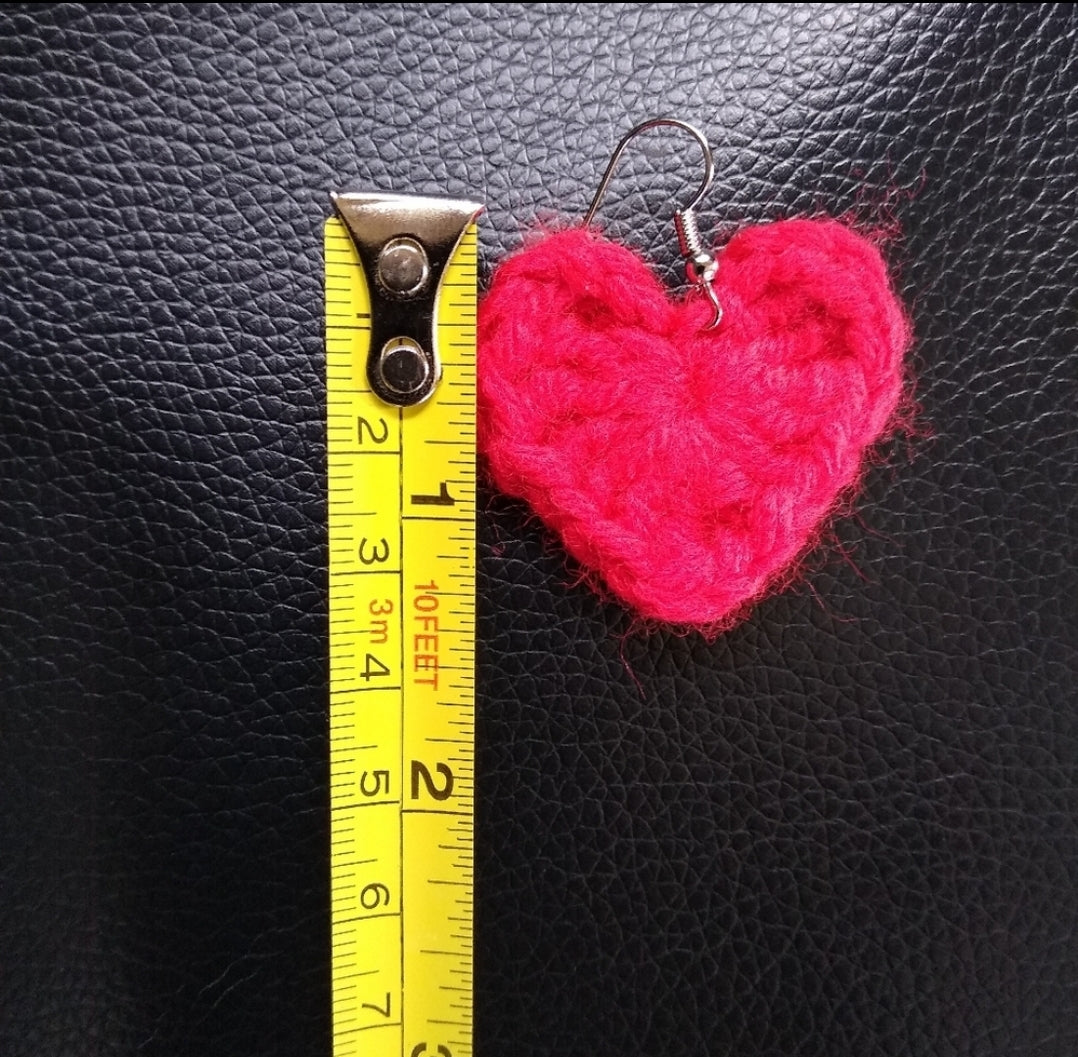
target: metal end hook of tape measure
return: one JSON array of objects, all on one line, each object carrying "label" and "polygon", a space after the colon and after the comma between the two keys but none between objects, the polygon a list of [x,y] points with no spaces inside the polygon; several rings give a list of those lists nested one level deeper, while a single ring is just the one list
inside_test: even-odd
[{"label": "metal end hook of tape measure", "polygon": [[459,200],[396,195],[343,193],[331,195],[333,204],[353,241],[367,277],[371,303],[371,341],[366,374],[375,395],[388,404],[407,407],[422,403],[432,395],[442,376],[437,331],[437,304],[445,268],[464,234],[483,208],[480,204]]}]

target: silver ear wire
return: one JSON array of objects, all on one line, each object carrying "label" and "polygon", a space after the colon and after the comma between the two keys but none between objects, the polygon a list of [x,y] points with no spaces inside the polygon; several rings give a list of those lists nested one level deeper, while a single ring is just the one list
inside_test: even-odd
[{"label": "silver ear wire", "polygon": [[618,162],[628,143],[636,136],[655,127],[672,126],[687,132],[698,142],[704,154],[704,178],[693,199],[686,205],[675,210],[674,219],[680,250],[685,262],[687,279],[699,287],[707,297],[712,307],[712,319],[704,329],[714,329],[722,319],[722,309],[714,289],[714,281],[718,271],[718,261],[705,247],[699,232],[694,211],[710,189],[714,174],[714,163],[711,149],[704,134],[693,125],[676,118],[661,117],[648,120],[632,128],[617,145],[583,221],[585,227],[590,225],[604,197]]}]

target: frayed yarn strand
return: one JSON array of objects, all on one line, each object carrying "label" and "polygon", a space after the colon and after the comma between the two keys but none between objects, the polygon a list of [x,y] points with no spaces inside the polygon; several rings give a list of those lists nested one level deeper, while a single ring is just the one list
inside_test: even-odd
[{"label": "frayed yarn strand", "polygon": [[910,328],[877,247],[837,221],[793,220],[745,228],[723,250],[716,288],[725,316],[717,330],[703,330],[711,309],[699,293],[674,301],[637,255],[583,227],[550,235],[501,264],[479,311],[479,442],[498,488],[525,501],[558,533],[570,554],[645,619],[714,630],[729,625],[769,589],[786,582],[836,503],[858,483],[867,451],[893,428],[902,397]]}]

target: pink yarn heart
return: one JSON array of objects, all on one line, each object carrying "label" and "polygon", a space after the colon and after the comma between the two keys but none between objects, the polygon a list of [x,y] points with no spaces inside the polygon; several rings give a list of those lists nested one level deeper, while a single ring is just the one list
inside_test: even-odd
[{"label": "pink yarn heart", "polygon": [[903,390],[903,358],[911,340],[909,327],[876,247],[837,221],[793,220],[746,228],[724,248],[716,289],[726,315],[716,330],[702,331],[711,311],[701,295],[673,301],[642,259],[583,227],[550,235],[503,263],[479,312],[479,444],[499,489],[525,500],[560,535],[570,553],[644,617],[716,630],[735,621],[750,603],[789,574],[842,496],[858,481],[866,452],[893,424]]}]

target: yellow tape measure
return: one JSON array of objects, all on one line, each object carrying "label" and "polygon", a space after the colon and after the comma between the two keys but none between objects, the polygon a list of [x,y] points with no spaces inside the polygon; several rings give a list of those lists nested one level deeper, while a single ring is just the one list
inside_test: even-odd
[{"label": "yellow tape measure", "polygon": [[478,206],[472,203],[380,195],[338,195],[325,231],[329,561],[333,1057],[471,1057],[472,1036],[475,498],[475,321]]}]

